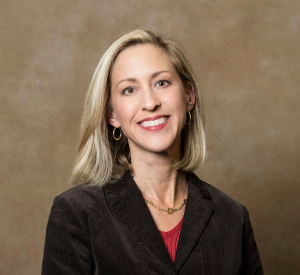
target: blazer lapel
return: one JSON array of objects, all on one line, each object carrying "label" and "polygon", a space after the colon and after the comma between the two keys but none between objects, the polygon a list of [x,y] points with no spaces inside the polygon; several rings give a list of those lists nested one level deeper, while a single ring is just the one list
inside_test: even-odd
[{"label": "blazer lapel", "polygon": [[156,225],[140,191],[133,178],[130,171],[126,171],[122,179],[117,184],[108,184],[104,186],[105,191],[107,195],[107,199],[113,209],[124,223],[126,223],[132,232],[137,235],[159,260],[174,274],[176,274],[174,267],[164,243]]},{"label": "blazer lapel", "polygon": [[203,182],[193,173],[188,173],[188,197],[184,216],[175,259],[175,263],[174,263],[176,272],[178,272],[185,261],[195,246],[201,235],[211,215],[213,208],[207,201],[210,197],[210,196]]}]

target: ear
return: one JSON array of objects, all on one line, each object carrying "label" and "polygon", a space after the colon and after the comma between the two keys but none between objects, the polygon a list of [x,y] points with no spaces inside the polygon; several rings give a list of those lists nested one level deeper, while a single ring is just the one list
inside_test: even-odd
[{"label": "ear", "polygon": [[114,127],[118,127],[116,128],[120,127],[120,123],[119,122],[116,118],[116,116],[115,112],[111,110],[109,113],[108,118],[108,122]]},{"label": "ear", "polygon": [[195,102],[195,92],[194,85],[191,83],[190,82],[186,88],[186,93],[187,103],[186,108],[187,112],[191,111],[194,106]]}]

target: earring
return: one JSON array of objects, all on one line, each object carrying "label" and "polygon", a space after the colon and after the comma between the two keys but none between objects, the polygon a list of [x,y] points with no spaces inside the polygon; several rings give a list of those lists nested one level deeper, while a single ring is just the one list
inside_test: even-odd
[{"label": "earring", "polygon": [[120,134],[118,138],[115,137],[115,134],[116,126],[113,131],[113,137],[115,140],[119,140],[122,136],[122,132],[120,127],[117,128],[120,130]]},{"label": "earring", "polygon": [[190,118],[188,123],[184,124],[186,125],[190,124],[192,117],[191,119],[191,114],[189,110],[188,115],[189,113],[189,118]]}]

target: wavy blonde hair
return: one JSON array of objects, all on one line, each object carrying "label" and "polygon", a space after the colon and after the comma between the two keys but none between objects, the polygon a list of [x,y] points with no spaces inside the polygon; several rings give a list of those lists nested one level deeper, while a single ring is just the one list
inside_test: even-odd
[{"label": "wavy blonde hair", "polygon": [[70,182],[74,185],[84,183],[100,187],[107,183],[113,183],[123,176],[126,170],[130,170],[133,174],[128,139],[123,134],[120,140],[114,140],[112,134],[113,130],[113,126],[108,123],[109,115],[112,110],[111,102],[110,81],[112,68],[119,53],[126,48],[134,45],[143,44],[152,44],[162,49],[167,55],[182,80],[183,85],[193,85],[195,93],[195,103],[194,108],[190,111],[192,119],[190,123],[183,128],[181,135],[182,144],[181,153],[182,159],[172,165],[175,170],[180,169],[187,172],[193,171],[204,162],[206,155],[206,147],[204,127],[205,123],[205,116],[202,96],[194,73],[181,45],[169,36],[152,30],[142,29],[136,29],[125,34],[111,45],[103,55],[94,73],[87,94],[82,119],[79,144],[77,156]]}]

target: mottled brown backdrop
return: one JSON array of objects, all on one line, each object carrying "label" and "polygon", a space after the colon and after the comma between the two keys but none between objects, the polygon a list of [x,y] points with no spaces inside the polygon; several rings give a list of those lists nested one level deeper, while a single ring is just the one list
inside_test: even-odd
[{"label": "mottled brown backdrop", "polygon": [[300,189],[299,185],[300,171],[299,142],[300,126],[299,88],[300,84],[300,1],[258,0],[249,1],[233,0],[222,1],[196,0],[177,1],[169,0],[160,1],[120,0],[101,1],[57,0],[46,1],[30,0],[12,0],[0,2],[0,134],[1,138],[0,147],[0,275],[18,274],[27,275],[40,274],[47,219],[54,197],[70,187],[67,182],[74,161],[80,121],[86,91],[95,68],[105,49],[126,30],[132,27],[147,24],[170,32],[182,41],[191,60],[202,87],[207,109],[207,135],[209,158],[206,164],[196,172],[204,180],[216,186],[246,206],[249,210],[266,275],[300,274]]}]

